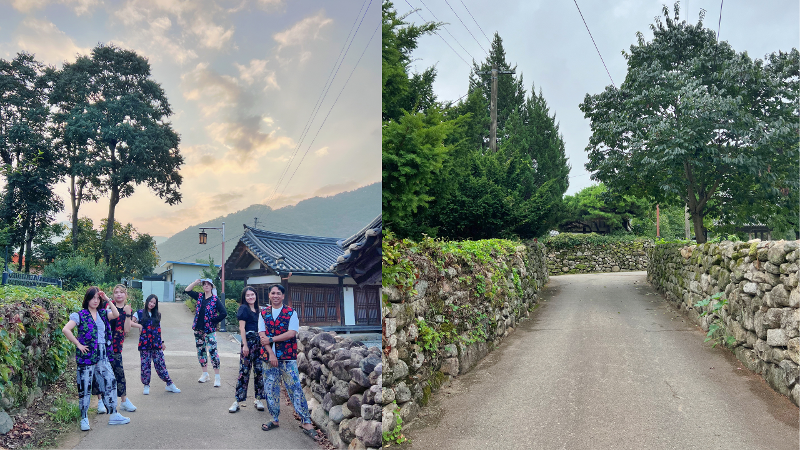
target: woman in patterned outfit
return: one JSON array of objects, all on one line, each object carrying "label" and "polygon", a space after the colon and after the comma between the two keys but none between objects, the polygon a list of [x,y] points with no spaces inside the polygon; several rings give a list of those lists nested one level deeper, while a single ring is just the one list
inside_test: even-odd
[{"label": "woman in patterned outfit", "polygon": [[260,360],[261,347],[258,332],[258,319],[260,312],[256,291],[253,287],[247,285],[242,292],[240,300],[240,306],[237,312],[237,318],[239,322],[239,329],[242,341],[241,346],[239,374],[235,394],[236,399],[228,411],[235,414],[240,408],[239,403],[246,400],[251,366],[254,372],[254,386],[255,406],[257,410],[264,411],[264,404],[260,401],[265,399],[264,391],[263,370]]},{"label": "woman in patterned outfit", "polygon": [[[197,301],[192,328],[194,332],[198,360],[203,371],[202,376],[198,379],[198,383],[205,383],[210,379],[207,370],[206,347],[215,372],[214,388],[221,385],[219,372],[220,362],[217,350],[217,344],[215,332],[217,324],[226,318],[227,312],[224,303],[218,300],[216,289],[211,279],[198,279],[186,287],[185,292],[191,297]],[[202,282],[203,293],[194,292],[193,288]]]},{"label": "woman in patterned outfit", "polygon": [[166,391],[180,394],[180,391],[174,384],[170,378],[166,368],[163,351],[165,346],[161,338],[161,331],[160,324],[161,316],[158,310],[158,298],[154,293],[147,297],[144,310],[139,310],[133,318],[133,326],[141,330],[138,348],[140,352],[141,362],[141,380],[144,386],[143,395],[149,395],[149,387],[151,376],[151,359],[159,377],[166,383]]},{"label": "woman in patterned outfit", "polygon": [[[131,306],[126,304],[127,296],[127,287],[121,284],[117,284],[113,290],[113,299],[119,313],[119,318],[109,320],[112,331],[112,341],[111,343],[112,351],[109,355],[109,359],[117,382],[117,394],[120,398],[119,409],[125,411],[132,412],[137,409],[126,396],[126,383],[125,374],[122,362],[122,350],[125,336],[131,328]],[[96,379],[92,383],[92,394],[98,396],[98,414],[105,414],[107,410],[102,400],[102,396]]]},{"label": "woman in patterned outfit", "polygon": [[280,380],[283,379],[288,394],[292,401],[295,411],[301,417],[303,433],[315,439],[317,435],[313,427],[306,400],[300,384],[297,362],[297,341],[296,336],[299,329],[299,319],[293,309],[283,304],[285,291],[284,287],[280,285],[273,285],[269,291],[269,296],[271,308],[264,308],[259,316],[259,334],[262,346],[262,354],[265,376],[265,389],[269,411],[274,421],[261,425],[264,432],[279,427],[280,395]]},{"label": "woman in patterned outfit", "polygon": [[[115,319],[119,317],[119,312],[114,304],[108,301],[107,295],[97,287],[92,287],[87,290],[84,298],[81,311],[70,314],[70,319],[62,330],[66,338],[76,346],[77,378],[79,397],[79,407],[81,414],[80,428],[84,431],[89,430],[88,411],[91,395],[91,384],[93,379],[97,378],[100,390],[104,393],[104,401],[110,414],[108,425],[127,424],[131,420],[121,415],[116,411],[117,393],[116,381],[109,359],[111,351],[111,328],[108,319]],[[100,308],[101,300],[110,304],[110,310],[105,309],[105,305]],[[71,331],[78,326],[78,338]]]}]

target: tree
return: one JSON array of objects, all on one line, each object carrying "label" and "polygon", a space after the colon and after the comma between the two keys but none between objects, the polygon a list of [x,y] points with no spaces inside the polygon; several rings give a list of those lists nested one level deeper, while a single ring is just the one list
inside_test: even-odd
[{"label": "tree", "polygon": [[630,196],[615,196],[605,188],[603,183],[584,188],[573,196],[564,196],[564,207],[561,224],[574,223],[580,223],[591,228],[591,221],[602,220],[613,229],[632,231],[633,220],[644,216],[650,207],[649,202]]},{"label": "tree", "polygon": [[51,69],[46,68],[31,55],[23,52],[11,61],[0,60],[0,159],[2,163],[2,174],[6,181],[0,201],[0,220],[11,227],[12,242],[20,247],[19,271],[25,261],[25,271],[29,272],[33,241],[63,207],[61,200],[54,192],[53,187],[58,178],[54,163],[54,154],[47,131],[48,116],[47,99],[50,88],[49,84]]},{"label": "tree", "polygon": [[[91,57],[81,56],[74,64],[65,64],[64,75],[80,72],[73,77],[85,83],[84,91],[70,99],[64,100],[65,104],[75,103],[64,126],[67,145],[75,150],[92,146],[85,153],[95,160],[90,162],[91,170],[99,180],[98,192],[109,196],[109,208],[103,253],[106,260],[110,260],[111,244],[114,234],[115,208],[122,199],[133,194],[135,185],[145,184],[160,198],[172,205],[181,201],[180,187],[182,178],[178,171],[184,160],[178,151],[179,137],[166,119],[173,113],[161,86],[150,78],[150,66],[147,60],[133,52],[113,46],[98,45],[91,51]],[[82,195],[78,189],[72,197],[80,199]],[[79,177],[89,172],[78,171],[74,176]]]},{"label": "tree", "polygon": [[[111,240],[104,242],[104,253],[108,255],[105,261],[109,269],[109,279],[118,280],[124,277],[141,278],[152,273],[158,262],[158,255],[155,240],[148,234],[141,234],[129,223],[123,226],[119,221],[113,228],[113,236]],[[103,219],[98,235],[107,236],[108,223]]]},{"label": "tree", "polygon": [[662,205],[688,205],[698,243],[706,242],[704,219],[709,214],[728,224],[763,223],[778,215],[789,215],[787,199],[797,199],[798,181],[796,169],[798,162],[798,77],[800,73],[800,55],[797,50],[769,55],[766,61],[752,59],[745,53],[736,53],[727,42],[718,42],[712,30],[703,28],[702,15],[696,26],[679,21],[679,9],[676,3],[673,18],[664,6],[664,23],[659,18],[651,28],[655,37],[648,43],[639,32],[638,41],[626,54],[628,73],[619,90],[609,86],[600,94],[586,96],[580,108],[591,122],[592,135],[587,150],[589,158],[586,168],[612,192],[650,199]]}]

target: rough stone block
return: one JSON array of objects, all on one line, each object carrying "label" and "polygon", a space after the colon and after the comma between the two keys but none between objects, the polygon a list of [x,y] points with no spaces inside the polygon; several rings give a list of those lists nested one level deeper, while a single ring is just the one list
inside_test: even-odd
[{"label": "rough stone block", "polygon": [[773,264],[778,266],[785,261],[785,256],[787,252],[785,250],[785,243],[781,241],[775,241],[767,251],[767,258],[769,262]]},{"label": "rough stone block", "polygon": [[786,346],[788,343],[788,337],[783,329],[777,328],[779,329],[767,329],[767,337],[766,341],[767,345],[774,347],[782,346]]},{"label": "rough stone block", "polygon": [[319,428],[323,428],[327,427],[329,420],[329,415],[325,412],[324,408],[318,407],[311,411],[311,419]]},{"label": "rough stone block", "polygon": [[789,306],[793,308],[797,308],[800,307],[800,290],[796,285],[791,291],[789,297]]},{"label": "rough stone block", "polygon": [[9,415],[9,414],[4,411],[0,411],[0,434],[4,435],[10,431],[14,427],[14,423],[13,419]]},{"label": "rough stone block", "polygon": [[741,288],[744,293],[752,295],[757,295],[758,293],[758,284],[753,282],[747,282],[749,283],[744,283],[744,284]]},{"label": "rough stone block", "polygon": [[399,382],[395,388],[395,398],[398,403],[403,403],[407,402],[411,400],[411,391],[404,382]]},{"label": "rough stone block", "polygon": [[444,374],[449,375],[455,376],[459,374],[459,362],[458,358],[452,357],[454,358],[448,358],[443,361],[441,366],[441,370]]},{"label": "rough stone block", "polygon": [[795,337],[800,336],[800,309],[795,309],[787,308],[782,318],[781,326],[786,332],[787,337],[791,339]]},{"label": "rough stone block", "polygon": [[790,359],[796,363],[800,365],[800,337],[795,337],[788,340],[787,343],[787,354]]},{"label": "rough stone block", "polygon": [[765,294],[765,299],[768,305],[772,304],[777,307],[786,307],[790,306],[789,293],[784,289],[782,284],[778,284],[768,293],[768,300],[767,298],[767,294]]}]

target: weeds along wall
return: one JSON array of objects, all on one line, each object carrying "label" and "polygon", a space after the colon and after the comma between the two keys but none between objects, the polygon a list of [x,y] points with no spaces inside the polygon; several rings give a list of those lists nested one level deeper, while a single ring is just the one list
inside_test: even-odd
[{"label": "weeds along wall", "polygon": [[797,405],[800,401],[800,352],[800,293],[798,289],[798,265],[800,241],[754,241],[749,243],[739,242],[726,242],[688,246],[682,243],[660,244],[649,250],[648,280],[708,333],[713,340],[732,349],[738,359],[751,370],[761,374],[772,388],[789,397]]},{"label": "weeds along wall", "polygon": [[325,432],[331,444],[337,448],[380,448],[382,443],[381,426],[381,382],[382,364],[379,347],[366,348],[363,343],[313,327],[301,327],[298,337],[298,366],[305,395],[308,401],[312,421]]},{"label": "weeds along wall", "polygon": [[547,281],[544,245],[533,242],[525,244],[503,240],[445,242],[428,239],[418,243],[395,239],[388,235],[383,239],[383,354],[382,425],[384,440],[397,440],[402,424],[414,418],[421,406],[425,406],[433,393],[450,377],[468,372],[489,352],[499,344],[537,304],[539,290]]},{"label": "weeds along wall", "polygon": [[646,251],[653,245],[653,241],[643,238],[638,238],[607,236],[595,234],[562,233],[556,236],[550,237],[543,241],[547,249],[547,268],[550,275],[586,273],[593,273],[646,270],[648,262]]}]

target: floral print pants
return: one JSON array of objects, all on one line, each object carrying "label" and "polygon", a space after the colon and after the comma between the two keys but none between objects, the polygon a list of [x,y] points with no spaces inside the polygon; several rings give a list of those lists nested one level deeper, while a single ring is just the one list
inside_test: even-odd
[{"label": "floral print pants", "polygon": [[[120,398],[126,396],[126,382],[124,370],[122,363],[122,357],[121,353],[113,352],[110,355],[110,362],[117,384],[117,394]],[[92,395],[100,395],[101,393],[96,378],[92,382]]]},{"label": "floral print pants", "polygon": [[261,360],[263,367],[265,378],[264,390],[266,394],[269,411],[273,418],[274,423],[279,421],[280,403],[280,381],[282,379],[287,390],[288,395],[292,402],[296,413],[301,417],[302,423],[312,423],[307,402],[300,383],[299,374],[296,360],[282,360],[278,362],[278,367],[274,367],[270,364]]},{"label": "floral print pants", "polygon": [[152,349],[146,350],[140,350],[141,364],[141,380],[143,384],[149,386],[151,378],[151,360],[160,379],[164,381],[168,385],[173,384],[166,368],[163,351],[159,349]]},{"label": "floral print pants", "polygon": [[217,343],[215,335],[215,332],[210,333],[206,333],[202,331],[195,331],[194,333],[197,350],[197,355],[200,366],[204,368],[207,366],[206,347],[208,347],[208,353],[211,359],[212,365],[214,369],[219,369],[220,365],[220,362],[217,350]]},{"label": "floral print pants", "polygon": [[247,358],[240,353],[240,358],[239,373],[235,393],[238,403],[246,400],[251,368],[253,368],[254,376],[254,394],[256,399],[265,399],[264,388],[263,366],[260,363],[260,341],[257,332],[248,332],[246,335],[246,340],[249,350]]},{"label": "floral print pants", "polygon": [[77,382],[79,401],[79,407],[82,419],[88,417],[88,413],[92,392],[91,386],[93,380],[97,380],[99,390],[103,395],[103,401],[107,408],[109,414],[116,413],[117,393],[117,383],[111,365],[106,357],[104,345],[99,345],[100,359],[95,365],[78,365],[77,370]]}]

